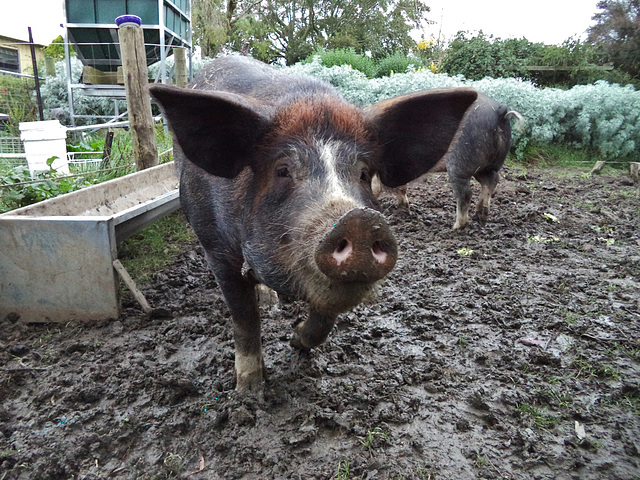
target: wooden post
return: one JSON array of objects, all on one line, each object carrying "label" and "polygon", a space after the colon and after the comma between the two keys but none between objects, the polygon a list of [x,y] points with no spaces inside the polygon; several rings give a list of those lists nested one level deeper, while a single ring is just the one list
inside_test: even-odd
[{"label": "wooden post", "polygon": [[109,129],[106,134],[105,139],[105,143],[103,151],[103,155],[100,169],[101,168],[103,169],[109,167],[110,161],[110,157],[111,153],[114,134],[113,130]]},{"label": "wooden post", "polygon": [[605,162],[603,161],[596,161],[590,173],[593,175],[594,174],[598,174],[602,171],[605,166]]},{"label": "wooden post", "polygon": [[125,268],[120,261],[117,259],[113,261],[113,265],[118,274],[140,305],[142,309],[145,313],[149,313],[152,309],[144,296],[137,287],[135,283],[130,276]]},{"label": "wooden post", "polygon": [[124,15],[117,18],[118,32],[128,112],[129,123],[132,140],[132,147],[138,170],[149,168],[158,164],[158,157],[151,106],[150,96],[148,92],[148,72],[147,68],[143,32],[141,28],[141,19],[133,15]]},{"label": "wooden post", "polygon": [[637,184],[640,182],[640,162],[630,162],[629,167],[630,175],[633,180],[634,183]]},{"label": "wooden post", "polygon": [[174,55],[174,59],[175,85],[182,88],[186,87],[188,83],[188,79],[186,59],[186,48],[182,47],[174,47],[173,50]]}]

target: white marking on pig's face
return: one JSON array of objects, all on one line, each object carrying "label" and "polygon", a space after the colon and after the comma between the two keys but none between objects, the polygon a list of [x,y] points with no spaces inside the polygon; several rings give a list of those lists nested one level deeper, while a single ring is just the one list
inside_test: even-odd
[{"label": "white marking on pig's face", "polygon": [[319,156],[323,164],[326,174],[324,181],[328,201],[337,200],[346,201],[356,203],[356,201],[349,192],[346,183],[349,179],[341,178],[338,172],[338,166],[339,150],[341,146],[340,142],[332,141],[318,142],[318,148]]}]

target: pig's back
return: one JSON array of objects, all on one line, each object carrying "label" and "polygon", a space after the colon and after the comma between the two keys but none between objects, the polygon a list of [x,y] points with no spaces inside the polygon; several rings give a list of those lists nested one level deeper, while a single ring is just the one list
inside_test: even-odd
[{"label": "pig's back", "polygon": [[217,58],[206,64],[190,84],[189,88],[202,90],[223,91],[246,95],[272,105],[276,105],[285,102],[293,97],[306,96],[317,94],[326,94],[339,95],[332,87],[320,81],[307,77],[285,73],[276,67],[270,66],[252,58],[236,55]]}]

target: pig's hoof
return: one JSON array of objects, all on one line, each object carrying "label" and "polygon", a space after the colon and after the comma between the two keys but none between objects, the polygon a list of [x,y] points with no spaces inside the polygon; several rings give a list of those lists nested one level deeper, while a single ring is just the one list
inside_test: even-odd
[{"label": "pig's hoof", "polygon": [[302,340],[300,336],[297,332],[294,332],[290,342],[291,346],[296,349],[308,351],[311,347],[305,345]]},{"label": "pig's hoof", "polygon": [[489,209],[485,207],[481,208],[476,211],[476,218],[480,225],[483,226],[487,223]]},{"label": "pig's hoof", "polygon": [[251,373],[238,375],[236,385],[236,391],[244,393],[251,393],[260,396],[262,395],[264,383],[262,372],[253,372]]},{"label": "pig's hoof", "polygon": [[455,230],[462,230],[466,228],[467,224],[462,224],[457,222],[453,225],[452,229]]}]

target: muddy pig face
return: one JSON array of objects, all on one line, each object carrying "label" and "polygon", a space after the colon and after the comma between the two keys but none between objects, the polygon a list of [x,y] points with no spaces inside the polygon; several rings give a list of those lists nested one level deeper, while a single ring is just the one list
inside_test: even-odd
[{"label": "muddy pig face", "polygon": [[247,234],[243,248],[244,257],[260,281],[307,300],[315,310],[336,313],[349,309],[359,302],[375,282],[384,277],[395,265],[397,254],[396,242],[385,219],[376,210],[377,205],[371,191],[371,177],[379,153],[370,131],[359,111],[342,101],[330,98],[302,99],[280,110],[274,115],[271,128],[258,147],[262,161],[255,167],[254,190],[249,218],[256,220],[247,224]]},{"label": "muddy pig face", "polygon": [[[427,171],[446,151],[464,111],[475,98],[475,92],[467,91],[452,94],[412,95],[382,103],[363,113],[336,95],[324,92],[296,97],[277,105],[266,104],[247,96],[226,92],[178,91],[169,87],[153,87],[152,92],[163,108],[178,142],[186,158],[213,176],[227,178],[234,197],[242,204],[242,212],[237,219],[243,261],[256,279],[279,292],[307,300],[313,310],[332,315],[352,308],[394,267],[397,257],[397,245],[387,223],[379,212],[371,189],[371,178],[376,172],[388,186],[401,185]],[[443,103],[449,115],[424,114]],[[219,193],[213,190],[202,195],[217,203]]]}]

